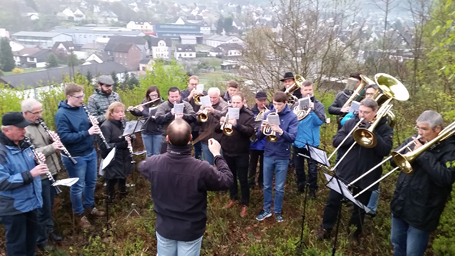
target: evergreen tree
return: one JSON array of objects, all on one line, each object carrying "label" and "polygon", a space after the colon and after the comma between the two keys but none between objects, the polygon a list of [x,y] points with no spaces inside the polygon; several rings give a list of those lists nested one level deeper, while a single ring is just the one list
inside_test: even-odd
[{"label": "evergreen tree", "polygon": [[216,32],[217,34],[221,34],[223,30],[224,24],[224,18],[221,16],[217,22],[216,28]]},{"label": "evergreen tree", "polygon": [[232,17],[228,17],[226,18],[225,18],[223,23],[223,27],[226,33],[227,34],[231,32],[232,32],[233,26],[232,27],[233,22],[233,18]]},{"label": "evergreen tree", "polygon": [[114,92],[117,88],[118,86],[118,78],[115,72],[116,71],[112,71],[111,76],[114,82],[113,87]]},{"label": "evergreen tree", "polygon": [[47,58],[46,63],[46,68],[58,67],[59,63],[58,65],[58,60],[57,56],[53,53],[50,53]]},{"label": "evergreen tree", "polygon": [[13,55],[12,50],[9,44],[9,40],[6,38],[2,38],[0,42],[0,69],[6,72],[10,72],[11,71],[16,67]]},{"label": "evergreen tree", "polygon": [[92,84],[93,77],[90,71],[87,71],[87,73],[86,77],[90,84],[91,86]]}]

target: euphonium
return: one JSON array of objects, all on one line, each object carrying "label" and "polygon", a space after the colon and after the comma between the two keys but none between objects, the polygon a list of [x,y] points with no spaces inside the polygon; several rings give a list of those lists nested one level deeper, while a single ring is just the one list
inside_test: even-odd
[{"label": "euphonium", "polygon": [[229,114],[226,114],[224,123],[223,124],[221,127],[221,129],[226,136],[231,136],[233,133],[233,129],[232,125],[229,121]]},{"label": "euphonium", "polygon": [[300,121],[304,119],[310,114],[311,110],[311,108],[309,106],[305,108],[301,109],[299,103],[297,103],[293,110],[294,114],[296,114],[298,121]]},{"label": "euphonium", "polygon": [[207,109],[205,109],[198,114],[198,119],[199,121],[204,123],[208,121],[208,113]]},{"label": "euphonium", "polygon": [[294,84],[293,84],[286,89],[285,92],[286,93],[288,97],[287,102],[288,102],[288,106],[293,106],[298,99],[292,94],[295,92],[295,91],[300,89],[302,85],[305,80],[302,76],[298,75],[296,75],[294,80],[295,80]]},{"label": "euphonium", "polygon": [[[269,121],[265,121],[266,123],[266,125],[262,127],[262,132],[266,137],[266,139],[270,142],[277,142],[278,138],[276,135],[276,132],[272,130],[271,125],[267,122]],[[268,115],[278,115],[278,113],[277,112],[273,112]]]}]

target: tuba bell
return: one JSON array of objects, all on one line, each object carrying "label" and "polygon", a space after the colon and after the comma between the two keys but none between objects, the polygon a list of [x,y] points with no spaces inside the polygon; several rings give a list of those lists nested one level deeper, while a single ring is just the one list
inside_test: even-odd
[{"label": "tuba bell", "polygon": [[207,109],[205,109],[199,113],[198,116],[198,120],[203,123],[207,122],[209,117],[208,118],[208,113]]},{"label": "tuba bell", "polygon": [[295,80],[294,84],[293,84],[286,89],[285,92],[287,94],[288,100],[287,98],[288,106],[292,107],[298,99],[292,94],[296,91],[301,88],[302,85],[305,80],[302,76],[298,75],[296,75],[294,80]]}]

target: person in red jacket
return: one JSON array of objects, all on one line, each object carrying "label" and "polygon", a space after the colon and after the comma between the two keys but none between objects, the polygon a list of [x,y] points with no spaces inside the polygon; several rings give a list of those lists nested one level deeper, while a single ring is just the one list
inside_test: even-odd
[{"label": "person in red jacket", "polygon": [[166,153],[149,157],[139,164],[139,172],[151,182],[151,191],[156,217],[156,230],[158,255],[199,255],[203,236],[206,227],[207,213],[207,191],[227,190],[233,183],[233,176],[225,160],[220,154],[221,146],[215,139],[208,140],[208,146],[214,157],[215,167],[207,162],[196,159],[191,155],[192,150],[191,139],[191,126],[185,121],[179,118],[168,125],[166,139],[169,144]]}]

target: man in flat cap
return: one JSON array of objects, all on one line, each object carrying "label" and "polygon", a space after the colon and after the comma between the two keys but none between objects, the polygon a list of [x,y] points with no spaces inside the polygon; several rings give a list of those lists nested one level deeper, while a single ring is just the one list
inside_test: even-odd
[{"label": "man in flat cap", "polygon": [[[6,231],[6,247],[7,255],[35,255],[35,250],[37,238],[37,220],[36,209],[41,208],[43,203],[41,193],[42,188],[40,175],[44,174],[49,170],[46,164],[35,165],[34,155],[30,148],[30,144],[24,140],[26,131],[25,129],[31,122],[25,119],[20,112],[10,112],[3,115],[0,136],[0,221],[3,225]],[[37,153],[40,160],[44,162],[45,158],[43,154]]]},{"label": "man in flat cap", "polygon": [[115,82],[109,75],[103,75],[98,78],[98,89],[95,89],[94,93],[89,97],[88,102],[88,107],[91,114],[96,117],[98,121],[100,126],[105,120],[105,115],[108,108],[111,103],[116,102],[121,102],[120,96],[115,92],[113,92],[112,87]]}]

